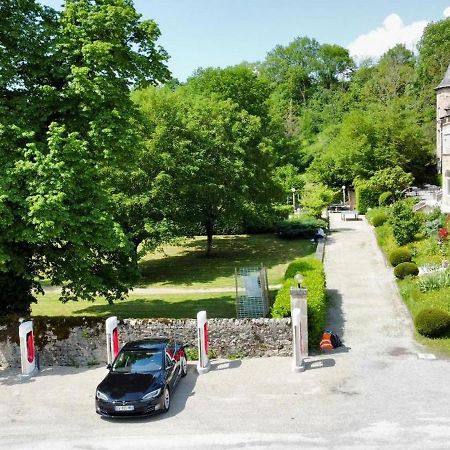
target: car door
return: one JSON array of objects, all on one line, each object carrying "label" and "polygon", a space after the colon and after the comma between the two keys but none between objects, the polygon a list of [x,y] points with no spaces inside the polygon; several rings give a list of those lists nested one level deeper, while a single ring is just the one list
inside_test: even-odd
[{"label": "car door", "polygon": [[172,357],[166,352],[165,353],[165,373],[166,383],[170,386],[168,387],[173,388],[176,381],[176,364]]}]

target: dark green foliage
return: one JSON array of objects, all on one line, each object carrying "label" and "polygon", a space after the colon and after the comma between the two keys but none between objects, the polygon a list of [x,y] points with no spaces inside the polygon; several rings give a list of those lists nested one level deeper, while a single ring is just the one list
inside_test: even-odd
[{"label": "dark green foliage", "polygon": [[373,187],[364,182],[359,182],[355,188],[356,198],[356,208],[360,214],[365,214],[369,208],[373,208],[378,206],[378,202],[379,194]]},{"label": "dark green foliage", "polygon": [[433,308],[428,308],[420,311],[415,318],[414,323],[417,331],[422,335],[428,337],[439,337],[446,333],[450,328],[450,315],[448,312],[441,309]]},{"label": "dark green foliage", "polygon": [[411,262],[412,256],[408,248],[397,248],[390,253],[389,257],[389,261],[394,267],[402,263],[407,262]]},{"label": "dark green foliage", "polygon": [[277,229],[276,231],[279,237],[286,239],[308,239],[312,238],[315,234],[318,228],[327,229],[327,222],[322,219],[318,219],[308,216],[300,216],[300,217],[287,220],[281,222],[277,224]]},{"label": "dark green foliage", "polygon": [[81,1],[67,0],[60,14],[31,0],[17,1],[5,0],[0,3],[1,50],[0,55],[0,267],[1,314],[14,311],[26,314],[35,292],[39,290],[39,277],[46,276],[54,285],[64,285],[61,296],[66,300],[74,298],[93,299],[95,295],[103,295],[109,300],[122,298],[137,277],[137,257],[122,209],[112,200],[118,189],[115,173],[122,172],[130,185],[131,174],[128,170],[142,144],[139,138],[138,112],[129,99],[131,85],[156,84],[166,79],[169,73],[164,63],[168,56],[163,49],[155,45],[160,32],[154,21],[142,21],[129,0]]},{"label": "dark green foliage", "polygon": [[272,308],[271,314],[273,318],[290,317],[290,287],[298,287],[293,277],[300,272],[304,277],[303,285],[307,290],[308,319],[309,344],[312,349],[316,349],[319,343],[326,324],[327,302],[325,274],[322,263],[313,257],[305,257],[296,260],[289,265],[285,274],[285,281],[281,289],[279,290]]},{"label": "dark green foliage", "polygon": [[394,199],[394,196],[392,192],[390,191],[386,191],[379,195],[379,206],[386,206],[392,203]]},{"label": "dark green foliage", "polygon": [[383,225],[389,218],[388,214],[384,212],[380,212],[371,218],[371,222],[374,227],[378,227]]},{"label": "dark green foliage", "polygon": [[417,233],[420,231],[421,225],[418,215],[413,211],[411,202],[407,201],[400,201],[393,204],[390,221],[396,243],[400,246],[406,245],[414,240]]},{"label": "dark green foliage", "polygon": [[239,231],[240,233],[253,234],[275,232],[277,227],[277,224],[288,219],[290,213],[292,213],[292,205],[272,205],[266,208],[248,208],[244,217],[242,226]]},{"label": "dark green foliage", "polygon": [[415,263],[411,262],[402,262],[395,267],[394,271],[394,275],[399,279],[403,279],[408,276],[417,276],[419,272],[418,266]]}]

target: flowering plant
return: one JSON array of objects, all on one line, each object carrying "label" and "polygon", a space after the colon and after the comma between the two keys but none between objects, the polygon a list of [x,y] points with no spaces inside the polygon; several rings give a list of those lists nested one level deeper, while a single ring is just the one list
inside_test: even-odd
[{"label": "flowering plant", "polygon": [[449,233],[447,228],[440,228],[438,231],[438,236],[440,240],[445,240],[449,237],[448,236]]}]

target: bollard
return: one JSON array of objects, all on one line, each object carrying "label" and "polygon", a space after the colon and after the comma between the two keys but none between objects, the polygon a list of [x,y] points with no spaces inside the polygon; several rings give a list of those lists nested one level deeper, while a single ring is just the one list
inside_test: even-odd
[{"label": "bollard", "polygon": [[302,340],[304,344],[304,357],[308,357],[308,327],[307,304],[307,289],[301,288],[290,288],[291,300],[291,315],[294,308],[300,309],[300,315],[302,334]]},{"label": "bollard", "polygon": [[308,355],[308,329],[307,306],[307,290],[300,288],[291,288],[290,292],[291,294],[291,315],[293,330],[293,370],[296,372],[301,372],[305,370],[304,361],[303,361]]},{"label": "bollard", "polygon": [[21,354],[21,363],[22,375],[29,376],[34,375],[37,371],[36,354],[35,349],[33,331],[33,326],[32,321],[27,321],[20,324],[19,329],[20,350]]},{"label": "bollard", "polygon": [[208,356],[208,329],[207,316],[206,311],[200,311],[197,315],[197,324],[198,346],[198,357],[197,370],[199,374],[203,374],[207,373],[210,369],[211,365]]},{"label": "bollard", "polygon": [[106,329],[107,351],[107,358],[108,364],[112,364],[114,360],[119,352],[119,342],[118,325],[117,316],[111,316],[106,321]]},{"label": "bollard", "polygon": [[302,340],[301,313],[299,308],[294,308],[291,314],[293,333],[293,363],[292,368],[294,372],[303,372],[305,369],[303,362],[303,354],[304,344]]}]

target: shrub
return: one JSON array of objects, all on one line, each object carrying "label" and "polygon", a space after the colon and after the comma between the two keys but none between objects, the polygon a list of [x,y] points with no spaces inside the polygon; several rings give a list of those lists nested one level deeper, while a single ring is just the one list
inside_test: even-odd
[{"label": "shrub", "polygon": [[406,248],[399,248],[392,251],[389,256],[389,261],[393,267],[405,262],[410,262],[412,257],[411,252]]},{"label": "shrub", "polygon": [[378,206],[379,192],[374,189],[368,184],[364,182],[359,182],[355,188],[356,202],[356,208],[360,214],[365,214],[369,208],[373,208]]},{"label": "shrub", "polygon": [[385,206],[390,205],[393,201],[394,197],[392,192],[390,191],[384,191],[379,197],[378,202],[380,206]]},{"label": "shrub", "polygon": [[429,309],[424,309],[418,313],[414,321],[416,329],[421,335],[428,337],[437,337],[442,336],[445,332],[449,330],[450,326],[450,314],[446,311],[440,309],[434,308],[427,308]]},{"label": "shrub", "polygon": [[248,234],[268,233],[276,231],[277,227],[277,223],[288,219],[290,213],[292,213],[292,205],[273,205],[266,208],[261,208],[257,209],[249,206],[245,214],[240,232]]},{"label": "shrub", "polygon": [[421,224],[408,201],[399,201],[393,205],[390,221],[396,243],[401,246],[413,241],[416,235],[420,230]]},{"label": "shrub", "polygon": [[395,267],[394,272],[395,276],[400,279],[404,279],[407,276],[417,276],[419,272],[418,266],[414,263],[410,262],[404,262],[402,263],[401,263]]},{"label": "shrub", "polygon": [[295,274],[300,273],[304,276],[304,285],[307,291],[309,344],[312,349],[317,347],[326,324],[326,314],[327,310],[326,299],[326,285],[325,274],[322,263],[313,257],[305,257],[293,261],[288,267],[285,274],[285,281],[282,286],[277,295],[271,312],[272,317],[278,318],[290,316],[290,287],[297,287],[293,278]]},{"label": "shrub", "polygon": [[383,212],[380,212],[371,218],[371,222],[374,227],[378,227],[383,225],[388,219],[389,218],[387,214]]},{"label": "shrub", "polygon": [[418,285],[421,292],[427,292],[433,290],[441,289],[446,287],[450,287],[450,269],[445,271],[441,271],[429,274],[420,278],[418,282]]},{"label": "shrub", "polygon": [[318,219],[308,216],[301,216],[298,218],[283,221],[277,224],[277,233],[279,237],[287,239],[292,239],[297,238],[308,239],[312,238],[319,227],[327,229],[327,222],[322,219]]}]

